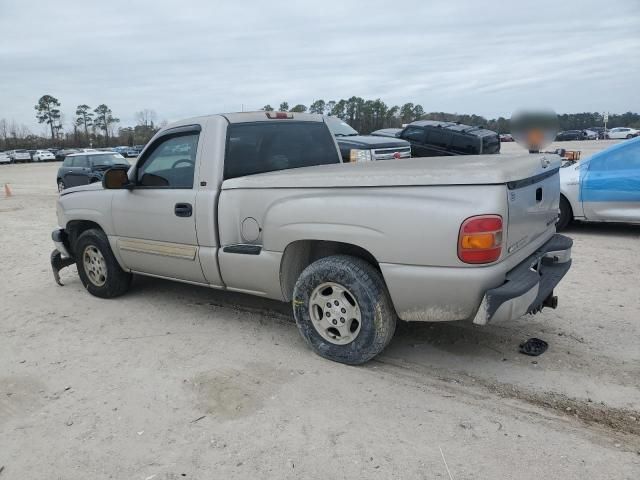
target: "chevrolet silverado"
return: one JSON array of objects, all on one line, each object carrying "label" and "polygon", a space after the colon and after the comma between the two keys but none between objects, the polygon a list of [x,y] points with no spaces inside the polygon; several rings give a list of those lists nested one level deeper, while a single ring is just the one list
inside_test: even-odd
[{"label": "chevrolet silverado", "polygon": [[394,335],[397,318],[407,321],[439,321],[470,320],[479,325],[517,318],[558,304],[552,291],[571,266],[571,239],[556,233],[559,198],[559,157],[552,155],[475,156],[416,158],[395,162],[342,163],[336,142],[322,116],[283,112],[256,112],[212,115],[184,120],[161,129],[149,143],[129,170],[116,166],[105,173],[101,182],[62,190],[57,203],[58,228],[51,233],[56,247],[50,257],[55,279],[60,284],[59,270],[75,262],[81,282],[91,294],[105,299],[122,295],[129,289],[132,274],[141,274],[291,302],[296,323],[304,339],[322,357],[349,364],[364,363],[382,351]]}]

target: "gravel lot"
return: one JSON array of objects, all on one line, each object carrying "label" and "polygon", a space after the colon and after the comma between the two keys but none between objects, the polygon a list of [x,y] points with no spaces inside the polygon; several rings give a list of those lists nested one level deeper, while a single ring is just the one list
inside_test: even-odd
[{"label": "gravel lot", "polygon": [[[14,196],[0,199],[0,299],[0,479],[117,479],[306,478],[499,479],[582,478],[639,479],[640,470],[640,227],[576,224],[567,233],[575,239],[573,267],[558,290],[560,308],[502,325],[479,327],[464,323],[400,324],[396,337],[382,356],[362,367],[346,367],[314,356],[299,336],[287,304],[138,276],[129,294],[116,300],[100,300],[85,292],[72,266],[61,274],[65,287],[55,285],[49,268],[50,232],[55,225],[56,163],[0,166],[0,186],[9,182]],[[518,343],[533,336],[549,341],[549,351],[536,359],[517,354]],[[602,142],[563,142],[560,146],[592,152],[612,143]],[[515,144],[505,144],[503,153],[520,148]]]}]

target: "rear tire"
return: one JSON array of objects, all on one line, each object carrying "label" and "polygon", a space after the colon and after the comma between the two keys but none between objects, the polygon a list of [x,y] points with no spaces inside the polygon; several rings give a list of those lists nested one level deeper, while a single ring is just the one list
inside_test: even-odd
[{"label": "rear tire", "polygon": [[561,196],[559,205],[560,209],[559,217],[558,221],[556,225],[556,230],[559,231],[564,230],[573,220],[573,214],[571,206],[565,196]]},{"label": "rear tire", "polygon": [[396,326],[396,314],[390,297],[381,274],[371,265],[362,259],[345,255],[335,255],[318,260],[307,267],[297,280],[293,295],[293,309],[298,328],[302,336],[317,354],[332,361],[353,365],[365,363],[383,351],[393,337]]},{"label": "rear tire", "polygon": [[629,134],[626,136],[626,139],[630,139],[633,138],[633,135]]},{"label": "rear tire", "polygon": [[106,235],[100,229],[89,229],[81,234],[75,243],[74,250],[77,268],[81,281],[89,293],[100,298],[113,298],[125,294],[130,286],[132,275],[121,268],[116,259],[111,249]]}]

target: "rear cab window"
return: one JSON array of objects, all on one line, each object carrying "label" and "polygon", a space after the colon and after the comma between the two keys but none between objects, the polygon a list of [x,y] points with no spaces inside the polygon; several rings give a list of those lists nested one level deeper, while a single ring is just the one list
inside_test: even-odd
[{"label": "rear cab window", "polygon": [[319,165],[341,163],[333,136],[324,122],[300,122],[285,120],[275,120],[262,122],[229,124],[227,131],[227,142],[224,166],[224,178],[226,179],[274,171]]}]

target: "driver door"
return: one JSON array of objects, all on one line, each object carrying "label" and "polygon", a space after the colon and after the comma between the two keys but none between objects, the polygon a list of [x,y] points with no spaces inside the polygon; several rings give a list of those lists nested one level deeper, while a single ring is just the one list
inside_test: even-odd
[{"label": "driver door", "polygon": [[134,272],[201,283],[206,283],[199,261],[195,219],[195,206],[196,192],[194,185],[197,172],[197,154],[200,126],[189,126],[175,129],[158,138],[147,148],[128,177],[136,182],[133,189],[114,190],[112,206],[112,218],[116,235],[115,248],[124,264]]}]

